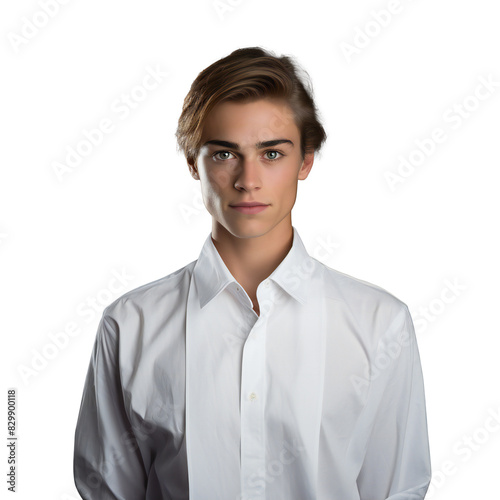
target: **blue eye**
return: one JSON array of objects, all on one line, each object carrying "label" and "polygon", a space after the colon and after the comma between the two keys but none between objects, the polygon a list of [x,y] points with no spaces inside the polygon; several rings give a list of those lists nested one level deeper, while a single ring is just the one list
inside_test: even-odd
[{"label": "blue eye", "polygon": [[[283,156],[282,153],[279,152],[274,150],[269,150],[268,152],[267,150],[265,154],[271,153],[276,154]],[[278,159],[279,159],[279,157],[275,157],[273,158],[268,158],[269,160],[274,161]]]},{"label": "blue eye", "polygon": [[219,151],[215,153],[214,153],[213,157],[217,159],[224,160],[228,159],[227,157],[225,158],[217,158],[218,155],[223,154],[233,154],[228,151]]}]

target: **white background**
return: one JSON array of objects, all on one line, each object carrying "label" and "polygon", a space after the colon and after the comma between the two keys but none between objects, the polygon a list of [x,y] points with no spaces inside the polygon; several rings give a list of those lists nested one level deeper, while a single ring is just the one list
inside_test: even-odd
[{"label": "white background", "polygon": [[[499,240],[500,33],[498,5],[490,0],[406,0],[353,2],[221,0],[219,11],[211,0],[201,1],[46,1],[50,16],[43,14],[42,2],[22,0],[1,6],[1,89],[0,273],[2,352],[2,435],[6,436],[7,388],[18,390],[18,499],[79,499],[73,482],[72,461],[74,431],[88,365],[101,310],[124,292],[160,278],[197,259],[211,226],[211,219],[201,202],[199,182],[190,177],[184,157],[177,153],[174,134],[184,98],[194,77],[209,64],[240,47],[257,46],[294,57],[310,75],[328,139],[307,180],[301,181],[292,220],[311,255],[335,269],[383,287],[409,305],[415,322],[424,376],[434,478],[426,498],[455,500],[496,496],[500,461],[499,332],[498,322]],[[54,168],[106,117],[115,127],[73,168],[58,176]],[[392,190],[386,178],[387,171],[397,175],[402,156],[416,163]],[[140,91],[148,67],[166,73],[154,90]],[[415,141],[429,142],[435,128],[441,128],[446,139],[420,154]],[[108,290],[114,272],[126,275],[119,291]],[[136,96],[132,106],[115,107],[125,94]],[[7,447],[2,448],[2,478],[7,476]],[[72,322],[79,329],[72,337],[63,332]],[[97,311],[89,312],[88,300],[95,300]],[[489,92],[480,81],[492,81]],[[0,492],[8,494],[4,478]],[[390,7],[394,13],[376,15]]]}]

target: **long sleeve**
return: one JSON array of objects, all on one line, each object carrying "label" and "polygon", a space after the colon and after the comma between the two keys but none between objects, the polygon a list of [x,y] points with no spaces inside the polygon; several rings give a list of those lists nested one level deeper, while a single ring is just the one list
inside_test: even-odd
[{"label": "long sleeve", "polygon": [[84,500],[139,500],[145,497],[147,478],[139,451],[138,444],[126,414],[119,374],[117,324],[107,316],[105,309],[99,325],[86,378],[75,434],[74,453],[74,476],[76,487]]},{"label": "long sleeve", "polygon": [[431,478],[431,468],[423,378],[418,348],[412,318],[406,306],[404,313],[400,315],[395,327],[379,344],[376,359],[378,365],[374,371],[371,391],[375,398],[374,415],[364,459],[357,482],[361,500],[420,500],[425,497]]}]

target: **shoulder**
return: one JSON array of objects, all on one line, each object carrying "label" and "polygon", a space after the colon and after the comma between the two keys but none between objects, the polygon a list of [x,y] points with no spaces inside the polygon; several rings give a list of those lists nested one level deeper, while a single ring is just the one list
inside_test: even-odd
[{"label": "shoulder", "polygon": [[190,280],[196,261],[194,261],[159,279],[145,284],[131,290],[120,296],[106,307],[103,312],[103,317],[109,320],[115,320],[128,319],[137,314],[142,315],[154,311],[162,310],[163,314],[167,314],[177,309],[181,306],[186,303]]},{"label": "shoulder", "polygon": [[344,311],[360,326],[373,330],[378,330],[380,334],[385,331],[393,324],[399,323],[403,324],[408,321],[409,309],[405,302],[384,288],[378,285],[347,274],[331,268],[318,261],[318,271],[321,275],[324,295],[330,299],[339,302]]}]

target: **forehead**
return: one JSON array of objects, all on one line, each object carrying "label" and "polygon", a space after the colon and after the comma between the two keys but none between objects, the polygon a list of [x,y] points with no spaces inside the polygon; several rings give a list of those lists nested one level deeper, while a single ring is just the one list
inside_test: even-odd
[{"label": "forehead", "polygon": [[211,111],[204,122],[202,141],[218,139],[244,143],[252,143],[284,137],[297,140],[300,134],[299,130],[295,122],[292,109],[285,100],[279,99],[264,98],[247,102],[235,102],[227,101],[219,103]]}]

